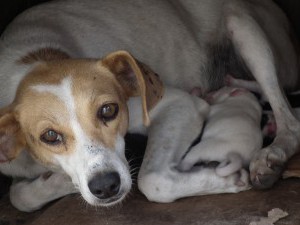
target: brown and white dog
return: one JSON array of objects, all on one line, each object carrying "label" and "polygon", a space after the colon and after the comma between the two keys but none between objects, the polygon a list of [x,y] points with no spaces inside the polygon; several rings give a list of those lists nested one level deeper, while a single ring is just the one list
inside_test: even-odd
[{"label": "brown and white dog", "polygon": [[[285,163],[299,148],[300,132],[300,122],[295,118],[281,89],[293,90],[299,86],[298,69],[299,64],[295,40],[286,17],[270,0],[180,0],[168,1],[150,0],[108,1],[86,0],[64,0],[51,2],[34,8],[17,17],[3,34],[0,41],[0,116],[0,169],[4,174],[27,178],[14,184],[11,189],[11,201],[19,210],[30,211],[40,208],[49,201],[70,193],[80,191],[86,201],[94,205],[111,205],[122,200],[131,188],[130,172],[124,154],[124,135],[127,131],[148,134],[148,144],[138,180],[139,189],[152,201],[169,202],[181,197],[222,192],[237,192],[249,188],[236,186],[236,176],[220,177],[211,168],[183,173],[175,168],[200,132],[208,109],[206,102],[187,93],[194,87],[200,87],[203,93],[217,89],[223,85],[226,73],[235,74],[239,78],[256,79],[272,106],[277,124],[277,137],[271,145],[258,152],[252,160],[250,167],[251,179],[254,186],[260,188],[268,188],[278,179]],[[168,86],[164,89],[156,74],[125,51],[113,52],[120,49],[128,50],[138,59],[149,65],[160,75],[163,82]]]}]

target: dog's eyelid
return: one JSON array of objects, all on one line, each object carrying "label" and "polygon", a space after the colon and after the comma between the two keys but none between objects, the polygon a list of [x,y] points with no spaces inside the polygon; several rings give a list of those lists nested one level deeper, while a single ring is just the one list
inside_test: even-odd
[{"label": "dog's eyelid", "polygon": [[54,145],[52,146],[58,145],[62,143],[64,143],[64,136],[60,133],[56,131],[53,129],[47,129],[46,131],[41,134],[40,139],[43,142],[49,145]]},{"label": "dog's eyelid", "polygon": [[106,126],[107,126],[107,122],[114,120],[117,116],[119,111],[119,105],[117,103],[113,103],[111,102],[109,103],[105,103],[99,107],[98,111],[97,112],[97,118],[101,120],[104,124]]}]

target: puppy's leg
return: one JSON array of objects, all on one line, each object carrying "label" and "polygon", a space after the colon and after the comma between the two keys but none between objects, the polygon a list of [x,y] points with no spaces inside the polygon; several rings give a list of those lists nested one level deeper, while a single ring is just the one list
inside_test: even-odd
[{"label": "puppy's leg", "polygon": [[245,12],[238,13],[235,11],[227,16],[227,25],[228,33],[236,50],[241,56],[248,67],[260,85],[270,103],[273,110],[277,126],[277,136],[272,144],[258,152],[254,157],[250,165],[251,177],[253,185],[257,188],[269,188],[275,183],[280,176],[287,160],[299,149],[300,133],[300,124],[291,111],[289,104],[283,92],[278,80],[275,64],[275,60],[276,54],[267,38],[265,33],[254,19]]},{"label": "puppy's leg", "polygon": [[69,194],[78,192],[75,188],[70,178],[66,175],[57,173],[48,172],[41,175],[34,180],[30,180],[14,181],[14,182],[10,189],[10,198],[11,202],[15,207],[21,211],[27,212],[31,212],[39,209],[51,201],[59,198]]},{"label": "puppy's leg", "polygon": [[268,100],[257,81],[253,81],[240,79],[235,78],[230,75],[227,74],[225,77],[225,85],[232,87],[243,88],[255,93],[259,94],[260,96],[259,100],[261,104],[264,104],[269,101]]},{"label": "puppy's leg", "polygon": [[187,172],[180,172],[175,169],[170,168],[161,172],[155,171],[141,174],[139,177],[139,189],[144,193],[148,200],[156,202],[162,202],[166,203],[175,201],[177,199],[185,197],[203,195],[225,193],[235,193],[247,190],[251,188],[249,184],[249,175],[247,171],[243,169],[238,172],[225,177],[218,176],[214,168],[202,168]]},{"label": "puppy's leg", "polygon": [[194,165],[201,162],[217,161],[220,162],[226,161],[226,158],[227,152],[231,150],[227,148],[228,144],[228,143],[215,139],[213,140],[204,140],[200,141],[200,143],[192,147],[187,153],[181,161],[177,167],[180,171],[187,171],[191,170]]},{"label": "puppy's leg", "polygon": [[[159,103],[152,113],[151,125],[148,131],[148,139],[147,146],[143,162],[138,177],[138,186],[141,191],[149,200],[159,202],[171,202],[179,198],[196,195],[230,192],[238,192],[244,190],[249,189],[248,175],[245,171],[241,171],[241,175],[237,174],[225,178],[218,176],[215,172],[215,168],[211,169],[204,169],[185,172],[179,171],[177,167],[186,152],[199,133],[203,124],[205,114],[207,114],[208,110],[200,116],[193,104],[189,99],[192,99],[193,97],[187,94],[187,96],[179,96],[178,100],[174,95],[170,95],[170,98],[166,97]],[[199,98],[194,97],[194,101],[202,103]],[[239,186],[242,182],[245,185]],[[203,102],[202,104],[209,106]]]},{"label": "puppy's leg", "polygon": [[217,175],[224,177],[228,176],[235,173],[243,168],[243,161],[240,155],[236,153],[229,153],[226,160],[220,163],[221,164],[217,166],[216,171]]},{"label": "puppy's leg", "polygon": [[[223,193],[234,193],[250,189],[249,178],[249,173],[242,169],[238,172],[225,177],[217,175],[215,168],[204,168],[194,169],[183,172],[178,169],[178,159],[176,154],[177,148],[174,144],[174,149],[169,147],[172,142],[176,143],[175,140],[179,140],[176,134],[178,133],[176,129],[172,129],[167,131],[160,127],[157,130],[153,123],[152,130],[148,136],[148,143],[145,156],[138,178],[138,186],[141,192],[146,196],[148,200],[156,202],[171,202],[184,197],[200,195]],[[171,136],[174,135],[173,141],[167,138],[164,140],[165,133],[167,133]],[[183,148],[182,142],[186,141],[181,138],[181,143],[177,144]]]},{"label": "puppy's leg", "polygon": [[232,152],[232,146],[228,145],[228,143],[219,141],[216,139],[214,140],[202,141],[197,145],[192,148],[186,155],[179,164],[177,168],[181,171],[190,171],[194,165],[201,162],[205,162],[216,161],[220,162],[216,169],[216,174],[223,177],[233,174],[242,169],[243,165],[241,155]]},{"label": "puppy's leg", "polygon": [[262,91],[258,83],[255,81],[246,80],[234,78],[234,77],[228,74],[225,77],[225,83],[227,86],[234,87],[238,87],[247,89],[247,90],[261,94],[262,94]]}]

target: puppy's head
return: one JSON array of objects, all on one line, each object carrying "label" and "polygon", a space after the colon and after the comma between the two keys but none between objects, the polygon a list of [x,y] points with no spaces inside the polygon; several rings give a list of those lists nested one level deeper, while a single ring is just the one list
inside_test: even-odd
[{"label": "puppy's head", "polygon": [[28,73],[20,84],[14,102],[0,112],[0,162],[11,160],[16,157],[25,148],[37,160],[45,165],[64,170],[71,177],[73,182],[79,189],[85,200],[93,205],[110,205],[122,200],[131,188],[131,179],[124,152],[124,137],[128,124],[128,111],[126,103],[131,96],[141,96],[145,126],[149,124],[148,112],[158,101],[161,97],[162,91],[162,85],[158,77],[145,66],[138,62],[128,52],[120,51],[111,54],[101,60],[82,60],[70,59],[52,60],[44,62],[35,62],[33,69]]},{"label": "puppy's head", "polygon": [[243,98],[252,99],[256,101],[257,101],[255,97],[247,90],[243,88],[231,87],[225,86],[218,90],[213,92],[211,92],[206,95],[206,99],[208,103],[213,104],[223,103],[225,101],[230,99]]}]

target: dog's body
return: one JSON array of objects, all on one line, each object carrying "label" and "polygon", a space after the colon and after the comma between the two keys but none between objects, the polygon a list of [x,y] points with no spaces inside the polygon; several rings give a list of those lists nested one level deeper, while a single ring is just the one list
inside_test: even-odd
[{"label": "dog's body", "polygon": [[[124,145],[123,136],[126,132],[129,115],[128,131],[133,132],[147,133],[149,137],[145,157],[139,175],[138,184],[140,189],[150,200],[167,202],[186,196],[225,192],[235,192],[247,189],[236,186],[236,175],[223,178],[216,175],[214,170],[206,169],[185,174],[176,170],[176,166],[200,131],[207,111],[206,103],[183,92],[166,88],[164,95],[159,81],[131,56],[124,52],[111,54],[100,61],[90,60],[76,60],[68,58],[96,58],[119,49],[128,50],[139,59],[152,67],[166,84],[187,91],[197,86],[205,93],[223,86],[225,74],[230,73],[242,78],[255,78],[261,86],[273,109],[277,124],[277,137],[272,145],[256,154],[250,165],[252,183],[258,187],[270,187],[279,177],[284,164],[298,149],[300,137],[300,125],[291,112],[280,85],[291,91],[298,86],[298,58],[288,22],[282,12],[270,1],[251,0],[247,1],[233,0],[181,0],[172,1],[146,0],[124,1],[69,0],[55,1],[28,11],[14,21],[3,34],[0,44],[0,81],[1,117],[0,122],[1,136],[0,161],[6,161],[18,156],[19,152],[25,149],[42,164],[39,168],[41,174],[49,168],[59,172],[63,171],[67,173],[88,202],[95,205],[108,205],[120,201],[130,189],[131,181],[124,155]],[[13,186],[11,192],[12,201],[16,207],[28,211],[38,208],[49,201],[65,194],[75,192],[69,185],[61,188],[61,193],[54,195],[46,177],[29,183],[22,182]],[[1,169],[9,166],[5,162],[0,169],[9,175],[12,170],[31,179],[19,169]],[[33,191],[40,187],[42,199],[35,199]],[[129,114],[125,105],[128,98],[138,95],[142,96],[142,104],[140,98],[131,98],[128,102]],[[151,125],[147,130],[142,123],[149,124],[148,110],[150,110]],[[101,122],[101,127],[94,118],[95,113]],[[242,174],[241,179],[247,181],[247,176]],[[12,165],[21,165],[14,160]],[[30,165],[35,175],[35,166]],[[40,121],[47,121],[37,127]],[[55,174],[60,181],[61,175]],[[101,79],[97,81],[98,73]]]},{"label": "dog's body", "polygon": [[221,163],[216,167],[216,173],[220,176],[228,176],[239,171],[244,167],[246,170],[255,152],[261,149],[262,145],[262,135],[260,127],[262,111],[260,104],[254,95],[245,89],[229,87],[224,87],[208,95],[208,101],[211,105],[210,110],[204,130],[199,144],[196,148],[192,148],[183,159],[179,166],[180,169],[184,171],[189,171],[196,163],[203,162],[217,161]]}]

